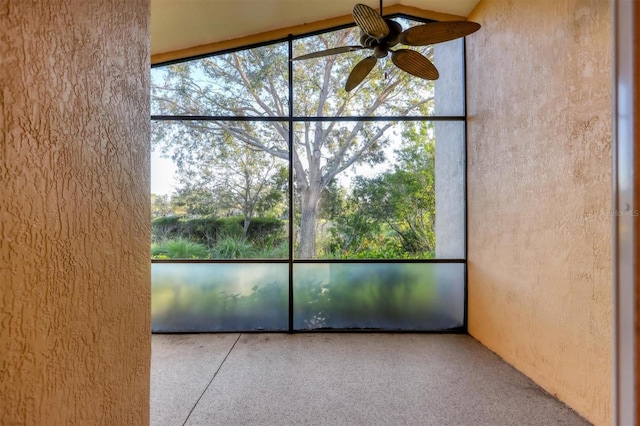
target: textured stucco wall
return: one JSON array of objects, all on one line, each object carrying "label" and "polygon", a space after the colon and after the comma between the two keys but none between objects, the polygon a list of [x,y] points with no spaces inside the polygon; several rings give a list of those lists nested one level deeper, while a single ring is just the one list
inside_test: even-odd
[{"label": "textured stucco wall", "polygon": [[148,424],[150,343],[149,189],[149,112],[148,93],[149,43],[148,38],[149,0],[85,0],[49,1],[3,0],[0,9],[0,424],[59,425],[133,425]]},{"label": "textured stucco wall", "polygon": [[473,336],[594,423],[609,424],[611,420],[611,322],[612,318],[611,225],[611,14],[608,0],[544,0],[534,1],[482,0],[470,17],[484,27],[467,39],[468,106],[469,330]]}]

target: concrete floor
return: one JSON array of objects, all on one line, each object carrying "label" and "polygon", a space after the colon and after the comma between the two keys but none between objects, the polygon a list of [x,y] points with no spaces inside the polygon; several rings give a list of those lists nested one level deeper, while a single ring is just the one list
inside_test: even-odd
[{"label": "concrete floor", "polygon": [[586,421],[467,335],[427,334],[318,334],[232,334],[154,335],[152,341],[151,425],[471,425],[586,425]]}]

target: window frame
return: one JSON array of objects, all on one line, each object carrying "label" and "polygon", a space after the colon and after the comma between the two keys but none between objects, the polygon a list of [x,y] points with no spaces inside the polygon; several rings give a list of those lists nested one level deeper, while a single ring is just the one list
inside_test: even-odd
[{"label": "window frame", "polygon": [[[255,116],[171,115],[154,114],[150,116],[151,121],[238,121],[261,122],[286,122],[289,128],[288,137],[289,161],[288,192],[289,205],[288,230],[288,258],[206,259],[151,259],[151,264],[174,263],[287,263],[289,268],[289,326],[287,332],[325,332],[345,330],[295,330],[294,325],[293,269],[295,264],[317,263],[443,263],[464,264],[464,319],[462,328],[447,331],[467,333],[468,268],[467,263],[468,248],[467,191],[467,139],[466,40],[462,39],[462,115],[370,116],[295,116],[294,112],[293,53],[293,45],[294,41],[334,31],[356,27],[355,24],[345,24],[310,32],[258,43],[249,44],[244,46],[155,63],[151,65],[151,69],[240,51],[283,43],[287,44],[288,60],[288,115],[264,117]],[[294,251],[294,192],[293,169],[294,123],[307,122],[377,122],[375,121],[400,122],[414,121],[429,122],[463,122],[463,199],[464,237],[463,246],[464,256],[459,258],[401,259],[344,259],[296,258]],[[385,18],[402,18],[424,23],[435,22],[432,20],[401,13],[385,15]],[[376,332],[402,332],[402,330],[376,330]]]}]

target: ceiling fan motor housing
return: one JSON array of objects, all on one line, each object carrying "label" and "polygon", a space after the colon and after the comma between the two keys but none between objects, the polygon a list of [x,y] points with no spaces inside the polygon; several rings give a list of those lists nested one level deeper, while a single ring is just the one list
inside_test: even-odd
[{"label": "ceiling fan motor housing", "polygon": [[394,20],[385,19],[385,23],[386,22],[389,28],[389,33],[383,40],[387,45],[388,47],[392,47],[398,44],[399,39],[399,35],[403,32],[402,26]]},{"label": "ceiling fan motor housing", "polygon": [[383,45],[379,45],[374,48],[374,50],[373,55],[377,58],[379,59],[388,56],[388,50],[387,46]]},{"label": "ceiling fan motor housing", "polygon": [[402,32],[402,26],[398,23],[392,20],[384,19],[389,28],[389,33],[385,37],[381,39],[377,39],[369,35],[363,31],[360,31],[360,36],[359,40],[361,45],[366,48],[374,48],[377,46],[381,46],[392,47],[398,44],[399,36]]}]

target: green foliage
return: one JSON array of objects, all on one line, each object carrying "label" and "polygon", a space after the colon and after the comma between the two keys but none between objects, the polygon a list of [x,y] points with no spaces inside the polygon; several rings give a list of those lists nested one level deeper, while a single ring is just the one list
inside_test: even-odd
[{"label": "green foliage", "polygon": [[212,223],[216,228],[216,232],[219,239],[228,237],[239,238],[244,236],[244,218],[236,216],[231,216],[233,217],[221,218]]},{"label": "green foliage", "polygon": [[152,258],[184,259],[201,259],[210,257],[206,246],[183,238],[169,239],[159,243],[153,243],[151,249],[151,254]]},{"label": "green foliage", "polygon": [[[205,122],[155,123],[152,128],[154,149],[158,149],[176,162],[182,192],[199,188],[209,210],[201,210],[191,198],[181,201],[185,214],[243,215],[245,236],[251,240],[250,227],[256,216],[282,217],[287,211],[288,167],[295,168],[294,181],[299,199],[299,257],[316,256],[316,219],[327,219],[334,200],[328,199],[329,205],[318,207],[324,191],[331,191],[330,182],[354,165],[382,165],[387,159],[387,147],[391,144],[394,122],[332,122],[298,123],[291,130],[285,121],[235,121],[231,119]],[[152,74],[152,106],[160,115],[198,115],[279,118],[288,116],[287,45],[282,42],[155,68]],[[433,82],[415,78],[399,69],[390,61],[379,61],[363,84],[349,94],[344,89],[344,83],[353,66],[363,58],[358,55],[332,55],[294,63],[292,76],[296,93],[294,110],[298,116],[404,116],[414,114],[427,114],[433,109]],[[358,44],[358,29],[342,29],[304,38],[293,43],[294,56],[342,45]],[[431,46],[415,48],[431,58],[433,53]],[[293,144],[288,147],[289,133],[293,131]],[[330,196],[342,196],[339,191],[333,191]]]},{"label": "green foliage", "polygon": [[207,189],[191,185],[183,185],[171,198],[171,204],[173,211],[181,215],[194,216],[215,216],[218,212],[218,207],[214,196]]},{"label": "green foliage", "polygon": [[249,239],[257,244],[262,246],[270,244],[276,244],[285,238],[285,232],[284,222],[278,218],[268,217],[261,217],[259,218],[254,218],[251,222],[249,227],[247,236]]},{"label": "green foliage", "polygon": [[219,259],[243,259],[255,257],[255,247],[243,237],[227,236],[218,241],[213,248],[213,257]]},{"label": "green foliage", "polygon": [[172,215],[172,207],[170,203],[170,199],[168,195],[163,195],[151,194],[151,218],[157,218]]},{"label": "green foliage", "polygon": [[288,247],[284,231],[284,222],[276,218],[254,218],[249,225],[247,236],[244,234],[243,225],[244,221],[242,217],[234,216],[226,218],[196,218],[192,219],[175,217],[166,217],[154,219],[152,223],[152,229],[154,241],[152,245],[152,257],[157,259],[162,258],[223,258],[227,259],[246,258],[288,258]]},{"label": "green foliage", "polygon": [[265,183],[266,189],[261,192],[255,201],[255,214],[259,216],[276,216],[280,217],[284,214],[288,207],[287,196],[287,192],[289,173],[288,168],[280,165],[274,173],[268,179]]},{"label": "green foliage", "polygon": [[182,219],[180,223],[180,235],[187,237],[211,247],[215,242],[219,231],[217,230],[220,219],[209,217],[202,217],[204,218]]},{"label": "green foliage", "polygon": [[[152,231],[155,243],[167,239],[182,238],[191,240],[207,246],[211,247],[220,239],[227,237],[244,237],[244,219],[239,216],[235,216],[224,218],[203,217],[194,219],[173,216],[154,219],[152,223]],[[252,243],[262,245],[271,240],[280,241],[284,236],[284,222],[280,219],[269,217],[265,218],[257,217],[250,222],[246,237]]]},{"label": "green foliage", "polygon": [[407,172],[400,169],[371,179],[358,178],[354,194],[362,212],[376,221],[384,223],[400,237],[404,250],[410,253],[430,251],[435,247],[435,236],[433,232],[435,200],[428,187],[433,186],[432,172]]},{"label": "green foliage", "polygon": [[176,216],[165,216],[152,219],[152,242],[159,242],[173,237],[179,235],[179,231],[181,226],[180,221],[180,217]]},{"label": "green foliage", "polygon": [[163,216],[165,217],[160,217],[153,219],[152,224],[154,226],[170,227],[171,226],[178,226],[180,222],[181,218],[177,216]]},{"label": "green foliage", "polygon": [[429,123],[406,123],[402,133],[403,139],[402,147],[396,150],[396,162],[393,168],[374,177],[357,177],[353,179],[354,188],[350,195],[339,201],[338,213],[335,217],[335,225],[332,230],[331,251],[334,256],[346,258],[410,258],[433,257],[435,250],[435,175],[435,143],[429,135]]},{"label": "green foliage", "polygon": [[330,180],[322,194],[318,207],[318,217],[324,219],[328,220],[341,214],[347,194],[346,188],[340,186],[335,178]]},{"label": "green foliage", "polygon": [[268,241],[262,246],[260,250],[256,252],[255,258],[280,259],[287,259],[289,255],[289,248],[288,241],[284,239],[274,239]]}]

